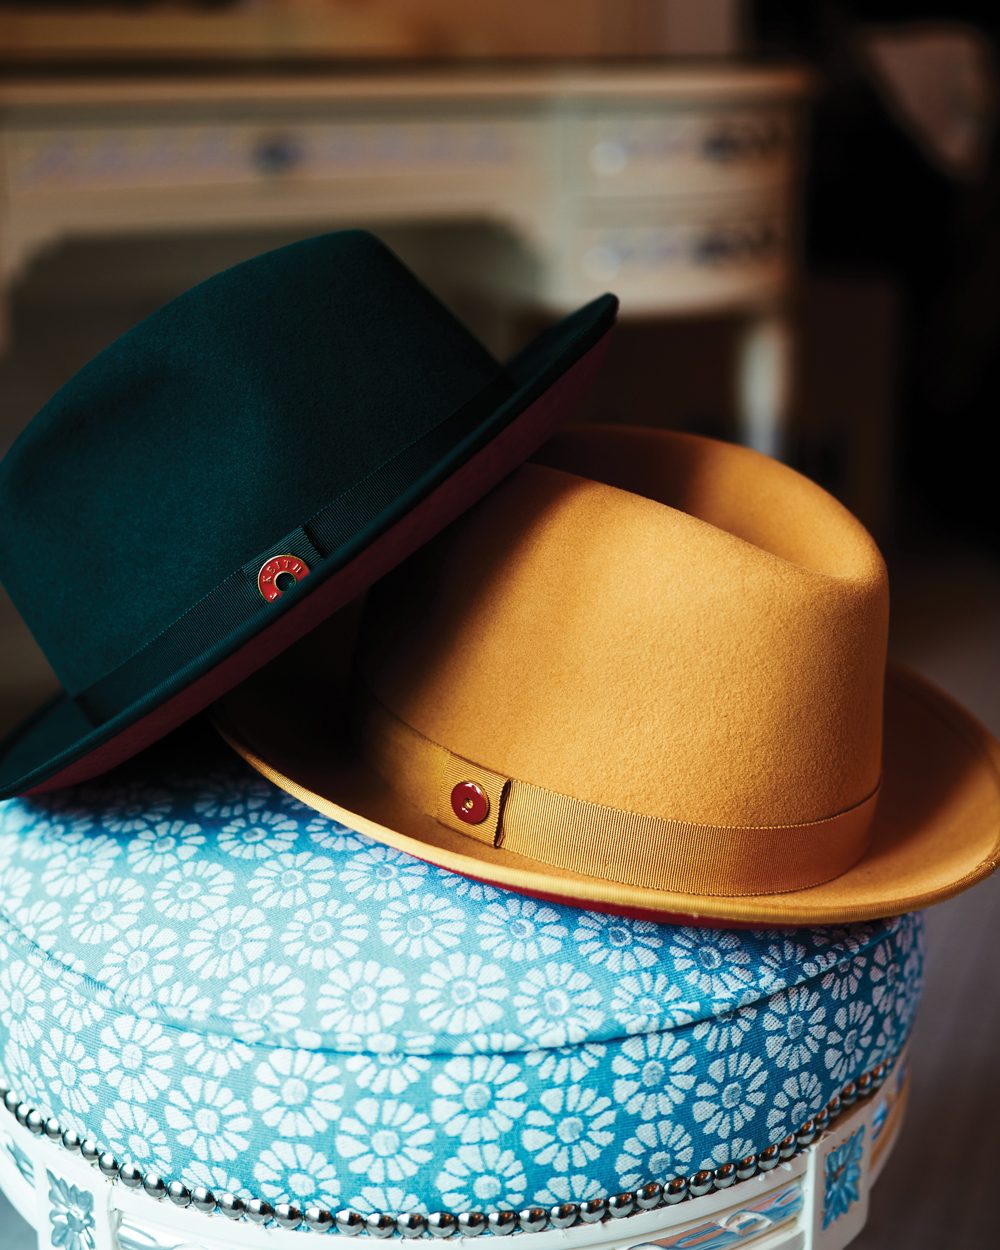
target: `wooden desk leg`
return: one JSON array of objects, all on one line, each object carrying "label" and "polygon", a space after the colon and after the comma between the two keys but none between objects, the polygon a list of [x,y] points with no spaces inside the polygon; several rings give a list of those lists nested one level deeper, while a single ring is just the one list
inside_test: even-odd
[{"label": "wooden desk leg", "polygon": [[739,343],[736,374],[737,382],[737,408],[740,442],[766,455],[780,459],[787,451],[787,424],[792,395],[794,364],[794,336],[790,320],[786,315],[772,309],[755,315],[747,322]]}]

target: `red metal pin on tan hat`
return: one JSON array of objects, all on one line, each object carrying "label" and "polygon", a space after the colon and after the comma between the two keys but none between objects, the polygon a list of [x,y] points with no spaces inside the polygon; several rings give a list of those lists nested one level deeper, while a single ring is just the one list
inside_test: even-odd
[{"label": "red metal pin on tan hat", "polygon": [[[220,707],[219,723],[234,746],[260,771],[307,803],[364,833],[456,872],[545,897],[649,917],[698,916],[737,924],[823,924],[889,915],[945,899],[988,875],[997,864],[1000,825],[1000,747],[970,715],[917,676],[886,668],[888,585],[884,563],[869,534],[835,499],[791,469],[748,450],[676,433],[591,427],[558,436],[468,513],[372,589],[359,635],[351,747],[337,737],[349,714],[344,693],[315,679],[324,643],[316,637],[308,661],[291,651],[279,667],[231,693]],[[310,673],[304,711],[284,697],[299,665]],[[464,807],[465,786],[481,790],[487,807],[475,824]]]}]

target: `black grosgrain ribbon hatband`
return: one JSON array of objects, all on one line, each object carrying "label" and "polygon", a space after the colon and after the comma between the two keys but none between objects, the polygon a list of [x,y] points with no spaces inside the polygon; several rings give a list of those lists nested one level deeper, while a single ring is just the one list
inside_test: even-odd
[{"label": "black grosgrain ribbon hatband", "polygon": [[95,728],[112,719],[207,652],[208,668],[242,640],[231,637],[266,615],[288,609],[304,592],[299,582],[271,604],[258,591],[257,578],[262,565],[274,555],[291,554],[306,562],[313,574],[321,566],[324,577],[346,564],[449,475],[454,454],[467,459],[495,434],[494,423],[487,419],[518,389],[509,374],[503,369],[484,388],[423,435],[410,443],[300,526],[238,568],[121,664],[89,687],[73,695],[73,700]]}]

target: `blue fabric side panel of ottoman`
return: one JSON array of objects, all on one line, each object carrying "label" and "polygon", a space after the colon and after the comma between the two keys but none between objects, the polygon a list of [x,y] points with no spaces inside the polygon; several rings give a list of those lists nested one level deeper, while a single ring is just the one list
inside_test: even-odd
[{"label": "blue fabric side panel of ottoman", "polygon": [[921,987],[924,927],[920,915],[836,928],[759,933],[672,927],[550,905],[465,880],[392,851],[307,809],[225,754],[202,775],[153,769],[0,806],[0,1063],[11,1089],[138,1166],[221,1191],[368,1210],[497,1208],[595,1197],[745,1156],[793,1131],[850,1080],[897,1051],[909,1030]]}]

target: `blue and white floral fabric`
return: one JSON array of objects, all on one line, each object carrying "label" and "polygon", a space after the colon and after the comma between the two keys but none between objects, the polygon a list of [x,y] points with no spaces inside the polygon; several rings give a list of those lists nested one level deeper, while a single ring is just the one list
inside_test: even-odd
[{"label": "blue and white floral fabric", "polygon": [[387,848],[306,808],[224,753],[192,773],[151,752],[143,764],[78,788],[0,804],[0,1054],[7,1083],[23,1098],[144,1169],[220,1191],[362,1210],[491,1209],[596,1197],[748,1155],[792,1132],[848,1081],[898,1050],[909,1029],[921,988],[923,926],[919,915],[837,928],[757,932],[676,927],[547,904],[458,877]]}]

